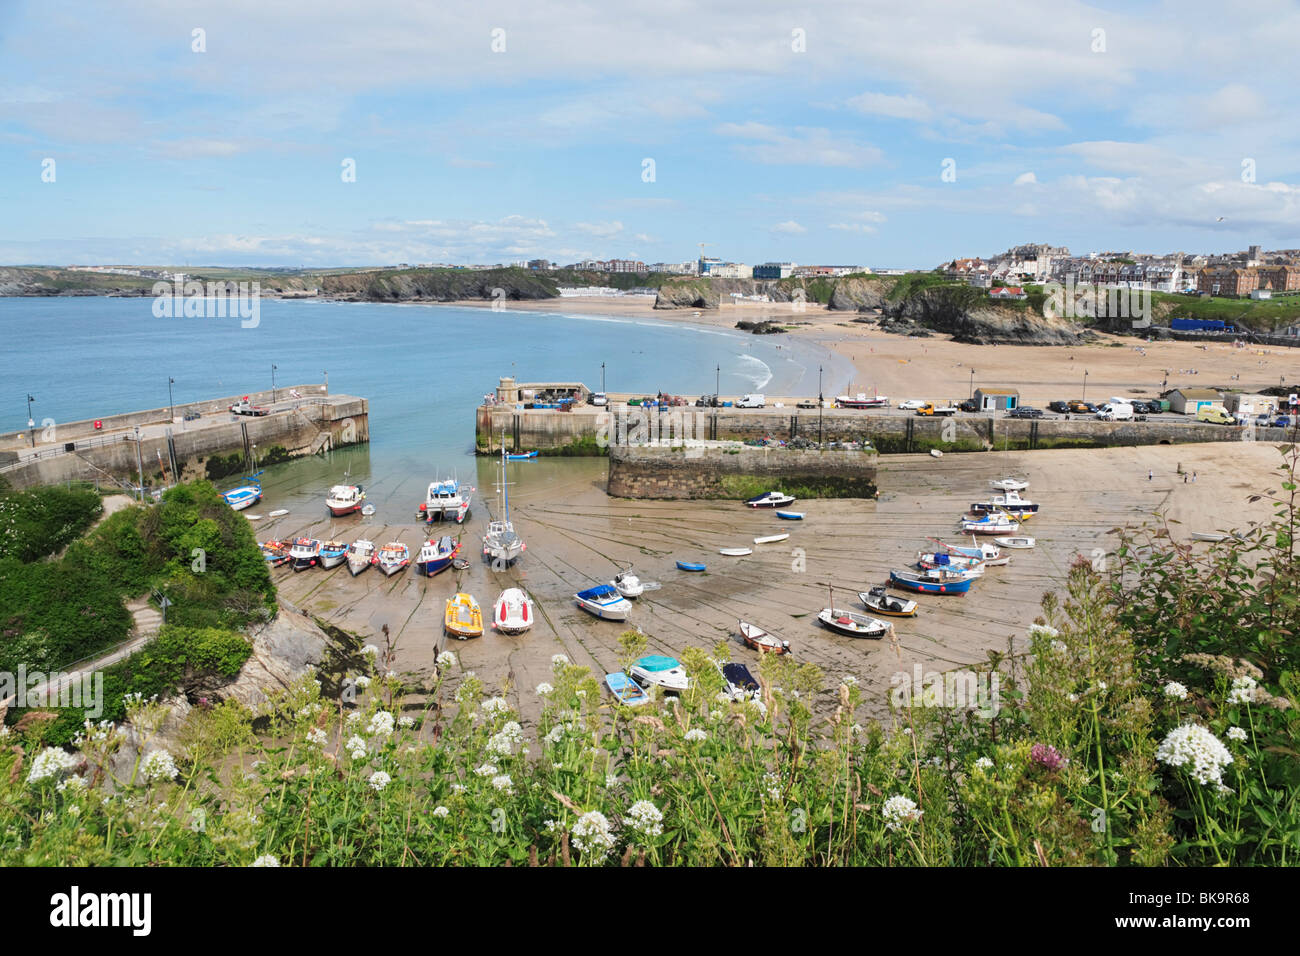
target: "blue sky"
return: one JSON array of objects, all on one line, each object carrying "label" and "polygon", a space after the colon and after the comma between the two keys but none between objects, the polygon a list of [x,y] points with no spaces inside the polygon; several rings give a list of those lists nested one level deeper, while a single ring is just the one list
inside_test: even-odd
[{"label": "blue sky", "polygon": [[[1300,247],[1300,154],[1293,63],[1300,41],[1300,7],[1266,0],[1238,9],[1216,4],[951,3],[947,0],[782,2],[437,2],[115,0],[113,4],[0,2],[0,264],[128,262],[166,264],[361,265],[430,261],[492,262],[544,256],[564,263],[591,256],[682,262],[699,250],[731,260],[930,267],[952,256],[990,254],[1022,241],[1065,244],[1075,251],[1157,251]],[[341,181],[346,158],[356,160],[356,182]],[[641,178],[646,158],[655,160],[654,182]],[[54,182],[41,181],[46,159],[54,160]]]}]

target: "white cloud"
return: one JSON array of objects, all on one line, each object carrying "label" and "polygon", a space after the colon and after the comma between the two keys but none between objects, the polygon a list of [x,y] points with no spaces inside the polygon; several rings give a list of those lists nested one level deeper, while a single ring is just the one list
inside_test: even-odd
[{"label": "white cloud", "polygon": [[574,228],[583,233],[601,238],[610,238],[622,232],[624,227],[622,222],[616,220],[607,222],[578,222],[574,224]]},{"label": "white cloud", "polygon": [[1028,171],[1018,175],[1014,181],[1014,185],[1029,185],[1038,183],[1037,177],[1033,171]]},{"label": "white cloud", "polygon": [[879,93],[866,92],[852,98],[847,102],[850,106],[862,113],[869,115],[883,116],[889,118],[928,121],[934,116],[934,112],[925,101],[913,95],[897,96]]},{"label": "white cloud", "polygon": [[715,130],[721,136],[752,141],[735,147],[740,154],[756,162],[773,165],[808,165],[838,167],[860,167],[879,163],[883,157],[882,151],[873,146],[837,139],[827,128],[809,127],[793,127],[788,132],[766,124],[751,121],[744,123],[724,123]]}]

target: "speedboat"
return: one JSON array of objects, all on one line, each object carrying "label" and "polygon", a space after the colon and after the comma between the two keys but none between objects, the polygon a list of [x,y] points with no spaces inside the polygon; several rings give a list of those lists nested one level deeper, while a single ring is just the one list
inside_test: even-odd
[{"label": "speedboat", "polygon": [[319,560],[321,548],[321,542],[317,539],[299,538],[294,543],[290,551],[293,571],[301,571],[315,566]]},{"label": "speedboat", "polygon": [[859,599],[867,609],[879,614],[895,617],[911,617],[917,614],[918,606],[917,602],[909,599],[898,598],[889,594],[884,586],[874,586],[868,591],[858,593]]},{"label": "speedboat", "polygon": [[447,599],[445,613],[444,627],[448,633],[460,639],[482,636],[483,630],[481,610],[476,600],[470,594],[461,592]]},{"label": "speedboat", "polygon": [[795,502],[796,497],[777,491],[770,491],[746,500],[745,504],[752,508],[782,508]]},{"label": "speedboat", "polygon": [[790,647],[789,642],[751,623],[741,620],[738,624],[738,628],[745,645],[763,653],[786,654],[790,653]]},{"label": "speedboat", "polygon": [[232,509],[238,511],[244,510],[261,500],[263,495],[260,483],[257,479],[261,472],[245,478],[246,484],[221,493],[223,498]]},{"label": "speedboat", "polygon": [[376,562],[385,575],[389,576],[402,570],[410,564],[410,549],[406,544],[399,542],[389,542],[378,549]]},{"label": "speedboat", "polygon": [[529,629],[534,623],[534,610],[531,600],[524,590],[517,588],[511,588],[502,592],[495,603],[493,621],[494,626],[499,632],[507,634],[519,634]]},{"label": "speedboat", "polygon": [[348,568],[352,575],[356,576],[377,562],[376,550],[375,546],[371,541],[364,539],[359,539],[350,546],[346,558]]},{"label": "speedboat", "polygon": [[835,608],[823,608],[816,617],[824,627],[842,635],[853,637],[878,639],[883,638],[893,626],[887,622],[854,612]]},{"label": "speedboat", "polygon": [[430,522],[436,520],[451,518],[462,524],[469,512],[473,488],[462,488],[456,478],[449,478],[442,481],[434,481],[428,486],[426,501],[419,506],[419,516]]},{"label": "speedboat", "polygon": [[611,584],[623,598],[639,598],[644,592],[645,588],[637,575],[630,570],[626,570],[616,574]]},{"label": "speedboat", "polygon": [[452,561],[459,552],[461,546],[449,535],[444,535],[436,542],[429,540],[422,546],[416,561],[417,571],[421,574],[432,577],[445,570],[451,566]]},{"label": "speedboat", "polygon": [[666,690],[679,691],[689,690],[690,680],[680,662],[672,657],[661,655],[647,655],[637,660],[629,670],[629,676],[643,687],[658,686]]},{"label": "speedboat", "polygon": [[621,595],[612,584],[602,584],[577,593],[575,598],[577,605],[600,619],[619,621],[625,621],[631,609],[631,603]]},{"label": "speedboat", "polygon": [[327,494],[326,503],[328,509],[333,516],[338,517],[358,512],[362,509],[365,495],[361,485],[337,485],[332,487]]},{"label": "speedboat", "polygon": [[605,674],[605,682],[617,701],[624,706],[639,706],[648,703],[651,699],[641,687],[622,672]]},{"label": "speedboat", "polygon": [[328,569],[338,565],[344,561],[348,553],[348,546],[345,542],[335,541],[327,541],[321,546],[319,558],[321,567]]},{"label": "speedboat", "polygon": [[890,570],[890,582],[893,586],[920,593],[944,595],[965,594],[970,588],[974,579],[963,575],[944,571],[921,572]]},{"label": "speedboat", "polygon": [[274,540],[270,540],[260,545],[262,553],[267,562],[274,567],[282,565],[290,560],[290,545],[284,542]]}]

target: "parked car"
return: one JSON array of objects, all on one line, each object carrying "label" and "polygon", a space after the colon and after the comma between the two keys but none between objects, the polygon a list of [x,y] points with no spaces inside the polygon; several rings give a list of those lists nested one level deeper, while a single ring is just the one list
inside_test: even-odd
[{"label": "parked car", "polygon": [[608,406],[608,399],[606,394],[602,392],[597,392],[592,395],[590,404],[594,406]]},{"label": "parked car", "polygon": [[1026,419],[1035,419],[1043,417],[1043,410],[1029,406],[1020,406],[1007,411],[1007,418]]},{"label": "parked car", "polygon": [[1081,413],[1094,414],[1097,409],[1095,405],[1083,400],[1072,400],[1068,403],[1070,412],[1077,413]]},{"label": "parked car", "polygon": [[1048,410],[1058,413],[1066,413],[1070,411],[1070,407],[1068,402],[1061,400],[1056,400],[1048,403]]},{"label": "parked car", "polygon": [[958,408],[963,412],[972,413],[977,412],[979,408],[977,401],[973,399],[969,399],[963,401],[958,404]]},{"label": "parked car", "polygon": [[718,407],[719,404],[717,395],[709,394],[711,395],[703,395],[698,398],[695,403],[695,407]]},{"label": "parked car", "polygon": [[918,410],[924,407],[928,403],[922,400],[909,400],[900,401],[897,407],[901,410]]},{"label": "parked car", "polygon": [[1277,416],[1277,417],[1273,423],[1275,427],[1291,427],[1292,421],[1290,417],[1285,415]]}]

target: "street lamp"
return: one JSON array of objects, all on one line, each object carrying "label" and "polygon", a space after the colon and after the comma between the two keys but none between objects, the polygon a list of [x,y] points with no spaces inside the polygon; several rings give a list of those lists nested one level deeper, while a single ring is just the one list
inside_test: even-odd
[{"label": "street lamp", "polygon": [[972,368],[971,371],[970,392],[967,399],[973,399],[973,382],[975,375],[976,370]]},{"label": "street lamp", "polygon": [[605,391],[605,375],[606,363],[602,362],[601,367],[602,372],[601,379],[601,389],[602,395]]},{"label": "street lamp", "polygon": [[328,393],[328,371],[323,369],[324,381],[324,390],[327,395]]},{"label": "street lamp", "polygon": [[1083,384],[1083,393],[1081,396],[1081,400],[1086,400],[1086,384],[1088,376],[1088,372],[1086,369],[1084,373]]},{"label": "street lamp", "polygon": [[35,448],[34,433],[34,420],[31,411],[31,406],[35,399],[29,394],[27,395],[28,415],[28,420],[29,436],[32,448]]},{"label": "street lamp", "polygon": [[823,382],[823,367],[819,365],[819,399],[818,403],[819,419],[819,439],[818,444],[820,450],[823,440],[823,409],[824,405]]},{"label": "street lamp", "polygon": [[139,475],[139,500],[143,503],[143,472],[140,427],[136,424],[134,431],[135,442],[137,446],[137,456]]},{"label": "street lamp", "polygon": [[273,400],[272,398],[273,404],[276,400],[276,394],[275,373],[278,367],[274,364],[272,364],[272,370]]},{"label": "street lamp", "polygon": [[715,407],[721,406],[720,393],[720,364],[715,367]]},{"label": "street lamp", "polygon": [[170,420],[174,422],[174,403],[173,386],[175,381],[174,378],[169,376],[169,396],[170,416]]}]

